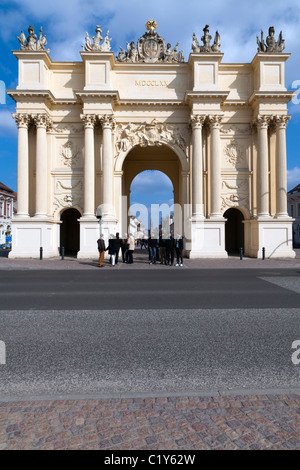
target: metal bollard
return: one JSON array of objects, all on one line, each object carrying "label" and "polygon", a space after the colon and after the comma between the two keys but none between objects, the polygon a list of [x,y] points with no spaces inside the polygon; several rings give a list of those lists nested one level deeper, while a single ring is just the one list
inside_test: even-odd
[{"label": "metal bollard", "polygon": [[240,260],[243,260],[243,248],[240,248]]},{"label": "metal bollard", "polygon": [[263,247],[262,250],[262,260],[265,260],[265,247]]},{"label": "metal bollard", "polygon": [[64,247],[61,247],[61,259],[64,260]]},{"label": "metal bollard", "polygon": [[40,247],[40,260],[44,259],[43,258],[43,247]]}]

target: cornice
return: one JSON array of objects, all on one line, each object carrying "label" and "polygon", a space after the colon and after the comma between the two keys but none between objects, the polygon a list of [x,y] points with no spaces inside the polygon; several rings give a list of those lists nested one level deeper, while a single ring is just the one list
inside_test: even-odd
[{"label": "cornice", "polygon": [[120,99],[117,103],[118,106],[140,106],[138,107],[145,106],[160,106],[158,107],[167,106],[186,106],[185,102],[181,100],[175,100],[167,99],[163,100],[155,99]]},{"label": "cornice", "polygon": [[118,101],[119,99],[119,92],[116,90],[85,90],[81,91],[75,91],[76,96],[84,103],[86,100],[95,99],[99,100],[100,99],[108,99],[114,102]]},{"label": "cornice", "polygon": [[249,100],[249,104],[252,105],[256,100],[260,103],[271,102],[269,101],[274,102],[274,100],[287,104],[290,102],[293,97],[295,92],[293,91],[254,91],[250,97]]},{"label": "cornice", "polygon": [[191,91],[187,90],[185,94],[185,98],[184,98],[186,103],[189,104],[197,102],[211,101],[212,102],[218,102],[222,105],[226,100],[229,95],[229,91],[208,90],[202,91]]},{"label": "cornice", "polygon": [[44,101],[42,102],[48,101],[52,105],[74,105],[79,104],[77,98],[58,98],[54,97],[54,96],[50,90],[24,90],[21,89],[17,90],[7,90],[8,95],[16,102],[22,102],[26,99],[30,98],[35,100],[33,101]]}]

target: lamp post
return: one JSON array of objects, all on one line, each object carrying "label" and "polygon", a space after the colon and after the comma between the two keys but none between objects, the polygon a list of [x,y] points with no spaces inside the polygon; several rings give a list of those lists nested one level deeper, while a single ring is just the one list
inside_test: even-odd
[{"label": "lamp post", "polygon": [[102,207],[100,206],[98,206],[96,210],[96,217],[97,217],[99,221],[100,237],[101,239],[102,233]]}]

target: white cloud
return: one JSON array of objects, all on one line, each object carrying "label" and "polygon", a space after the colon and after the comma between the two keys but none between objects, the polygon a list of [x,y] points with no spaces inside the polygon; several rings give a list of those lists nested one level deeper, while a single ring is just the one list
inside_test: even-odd
[{"label": "white cloud", "polygon": [[15,122],[10,111],[6,110],[0,110],[0,135],[5,136],[16,136],[17,134],[17,127]]},{"label": "white cloud", "polygon": [[300,184],[300,169],[299,167],[295,167],[291,170],[287,170],[287,185],[288,191],[292,189],[299,184]]},{"label": "white cloud", "polygon": [[173,186],[171,181],[167,175],[159,171],[153,170],[148,170],[142,172],[135,177],[131,185],[131,192],[138,191],[148,192],[152,194],[156,194],[169,193],[173,191]]}]

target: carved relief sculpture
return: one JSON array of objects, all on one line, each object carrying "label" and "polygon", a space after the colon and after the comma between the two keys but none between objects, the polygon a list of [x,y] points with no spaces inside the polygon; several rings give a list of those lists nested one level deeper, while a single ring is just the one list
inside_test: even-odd
[{"label": "carved relief sculpture", "polygon": [[232,165],[236,167],[241,161],[245,160],[245,154],[242,148],[240,147],[235,139],[232,139],[230,143],[226,144],[224,148],[224,153],[228,162]]},{"label": "carved relief sculpture", "polygon": [[244,179],[244,180],[233,181],[231,180],[223,180],[222,185],[222,192],[221,196],[222,204],[221,209],[224,213],[228,208],[237,207],[237,206],[242,207],[248,208],[249,204],[248,189],[248,181]]},{"label": "carved relief sculpture", "polygon": [[197,37],[195,33],[193,33],[192,48],[193,52],[196,53],[201,53],[220,52],[220,35],[217,30],[215,34],[214,43],[211,45],[210,43],[212,39],[212,37],[209,33],[209,25],[206,25],[203,30],[204,34],[201,38],[203,44],[201,47],[198,41]]},{"label": "carved relief sculpture", "polygon": [[157,122],[155,118],[151,123],[141,124],[143,125],[137,125],[130,123],[127,125],[118,124],[116,131],[116,146],[117,156],[121,152],[125,152],[136,145],[140,145],[141,147],[152,146],[161,146],[164,142],[177,145],[185,152],[186,146],[186,141],[181,132],[173,126]]},{"label": "carved relief sculpture", "polygon": [[85,45],[82,45],[82,46],[86,52],[109,52],[111,48],[110,42],[112,38],[109,38],[109,31],[108,31],[102,43],[101,42],[103,38],[101,35],[102,31],[100,26],[97,26],[95,31],[96,35],[92,37],[93,41],[93,43],[91,40],[89,36],[88,32],[86,32]]},{"label": "carved relief sculpture", "polygon": [[165,44],[165,40],[155,31],[157,27],[157,23],[151,19],[152,20],[147,21],[146,25],[147,32],[138,40],[136,46],[134,41],[127,43],[127,51],[119,46],[121,50],[116,58],[116,62],[124,62],[133,63],[142,62],[149,63],[164,62],[171,63],[175,62],[180,63],[184,62],[184,59],[182,51],[178,51],[178,47],[179,43],[178,42],[172,50],[171,43]]},{"label": "carved relief sculpture", "polygon": [[65,144],[61,146],[61,150],[60,154],[62,158],[63,162],[63,164],[69,167],[73,165],[78,161],[80,157],[80,153],[78,149],[72,142],[72,141],[68,140]]},{"label": "carved relief sculpture", "polygon": [[268,53],[273,52],[277,52],[275,53],[282,52],[285,48],[285,41],[282,36],[282,30],[280,33],[277,41],[276,42],[275,35],[275,30],[273,26],[269,27],[269,32],[266,40],[266,44],[265,45],[263,31],[261,31],[261,40],[257,35],[258,52],[264,52]]},{"label": "carved relief sculpture", "polygon": [[46,35],[43,35],[42,27],[41,27],[39,32],[39,36],[38,40],[37,37],[34,31],[34,27],[30,25],[28,29],[29,34],[26,41],[26,38],[23,30],[22,30],[20,35],[18,38],[20,45],[20,50],[25,51],[45,51],[50,52],[50,49],[46,50],[45,46],[47,45]]}]

